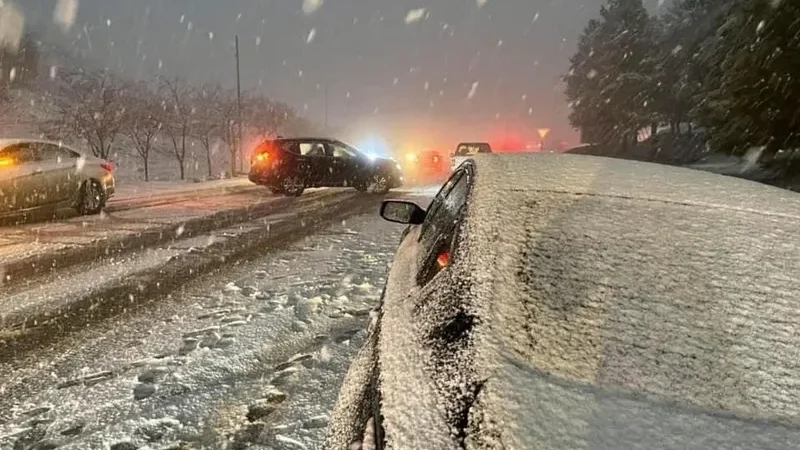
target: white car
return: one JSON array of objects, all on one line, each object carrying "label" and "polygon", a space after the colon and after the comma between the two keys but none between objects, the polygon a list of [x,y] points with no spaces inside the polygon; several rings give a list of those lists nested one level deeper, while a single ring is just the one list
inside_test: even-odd
[{"label": "white car", "polygon": [[0,216],[43,207],[73,207],[82,215],[98,214],[115,191],[114,165],[108,161],[81,153],[60,143],[33,139],[0,139]]},{"label": "white car", "polygon": [[483,153],[493,153],[490,144],[485,142],[465,142],[458,145],[451,159],[451,164],[453,172],[465,161],[476,154]]}]

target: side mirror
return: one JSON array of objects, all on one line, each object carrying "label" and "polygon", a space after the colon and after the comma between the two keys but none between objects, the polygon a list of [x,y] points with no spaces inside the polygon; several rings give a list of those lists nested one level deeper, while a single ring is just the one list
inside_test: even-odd
[{"label": "side mirror", "polygon": [[417,225],[422,224],[426,216],[426,211],[413,202],[398,200],[386,200],[381,204],[380,215],[386,220],[392,222],[404,224]]}]

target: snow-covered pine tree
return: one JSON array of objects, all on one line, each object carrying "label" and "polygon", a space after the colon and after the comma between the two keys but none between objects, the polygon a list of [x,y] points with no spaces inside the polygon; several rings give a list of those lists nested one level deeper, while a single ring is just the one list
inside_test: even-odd
[{"label": "snow-covered pine tree", "polygon": [[570,118],[572,124],[597,143],[610,144],[622,152],[635,142],[637,131],[651,122],[652,95],[654,82],[653,72],[654,32],[653,21],[640,0],[609,0],[608,4],[601,8],[599,20],[592,20],[587,26],[579,40],[577,53],[571,58],[571,69],[566,77],[566,95],[572,106]]}]

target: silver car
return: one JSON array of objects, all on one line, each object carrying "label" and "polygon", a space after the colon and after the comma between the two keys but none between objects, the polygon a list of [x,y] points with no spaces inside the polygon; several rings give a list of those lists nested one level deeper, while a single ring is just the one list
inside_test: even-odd
[{"label": "silver car", "polygon": [[60,143],[31,139],[0,139],[0,216],[43,207],[73,207],[82,215],[98,214],[115,191],[114,165],[108,161],[81,153]]}]

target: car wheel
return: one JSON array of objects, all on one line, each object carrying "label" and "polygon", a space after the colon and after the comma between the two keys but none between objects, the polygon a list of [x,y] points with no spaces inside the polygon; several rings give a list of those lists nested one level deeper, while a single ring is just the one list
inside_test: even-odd
[{"label": "car wheel", "polygon": [[385,194],[389,192],[390,188],[389,181],[386,176],[381,174],[378,174],[373,177],[371,184],[373,187],[373,192],[377,194]]},{"label": "car wheel", "polygon": [[94,215],[99,213],[104,208],[106,200],[105,197],[105,193],[100,184],[97,180],[88,180],[82,185],[80,197],[76,208],[79,214],[84,215]]},{"label": "car wheel", "polygon": [[280,190],[284,195],[291,196],[300,196],[304,192],[305,186],[303,180],[296,176],[287,177],[281,180],[281,185]]}]

